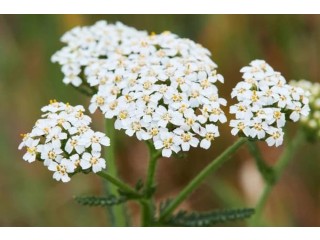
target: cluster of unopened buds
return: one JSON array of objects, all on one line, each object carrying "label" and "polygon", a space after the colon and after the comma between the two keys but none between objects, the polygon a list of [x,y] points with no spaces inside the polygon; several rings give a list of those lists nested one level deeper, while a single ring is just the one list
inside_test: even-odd
[{"label": "cluster of unopened buds", "polygon": [[27,150],[23,157],[24,160],[30,163],[40,160],[49,170],[54,172],[53,178],[67,183],[70,179],[69,174],[74,174],[78,172],[99,172],[107,166],[105,160],[101,156],[101,145],[106,146],[110,146],[110,140],[104,133],[98,132],[94,132],[89,126],[91,118],[84,114],[84,106],[73,106],[59,102],[51,101],[50,104],[41,109],[44,113],[41,119],[37,120],[31,132],[23,135],[23,140],[18,149],[26,148]]},{"label": "cluster of unopened buds", "polygon": [[320,83],[313,83],[309,81],[305,80],[303,80],[295,81],[293,80],[289,83],[293,86],[299,87],[305,90],[308,94],[310,109],[311,110],[309,115],[308,116],[304,116],[300,121],[306,133],[309,140],[314,141],[320,140]]},{"label": "cluster of unopened buds", "polygon": [[299,87],[295,87],[287,84],[285,79],[280,73],[273,70],[272,67],[262,60],[255,60],[250,63],[250,66],[243,67],[241,71],[243,74],[243,81],[239,82],[233,90],[231,94],[232,98],[236,98],[238,102],[230,107],[230,113],[235,114],[235,119],[230,121],[230,125],[232,128],[232,134],[235,135],[239,134],[248,137],[252,139],[265,140],[269,146],[278,146],[282,144],[284,135],[283,128],[287,121],[297,122],[302,117],[308,116],[310,110],[308,97],[303,89]]}]

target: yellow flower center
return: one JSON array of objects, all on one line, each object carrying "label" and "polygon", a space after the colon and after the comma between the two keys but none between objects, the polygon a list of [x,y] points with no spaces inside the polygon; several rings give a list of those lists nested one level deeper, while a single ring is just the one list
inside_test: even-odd
[{"label": "yellow flower center", "polygon": [[136,131],[142,130],[141,129],[141,124],[138,122],[133,122],[132,125],[132,129]]},{"label": "yellow flower center", "polygon": [[158,128],[153,128],[150,130],[150,134],[153,136],[154,136],[158,135],[159,131]]},{"label": "yellow flower center", "polygon": [[279,111],[275,111],[273,115],[273,117],[277,120],[279,120],[281,117],[281,112]]},{"label": "yellow flower center", "polygon": [[182,101],[182,96],[179,94],[173,94],[172,99],[174,102],[178,102]]},{"label": "yellow flower center", "polygon": [[64,175],[66,172],[66,168],[63,166],[59,165],[58,164],[56,168],[57,170],[57,171]]},{"label": "yellow flower center", "polygon": [[92,137],[91,138],[91,142],[94,143],[99,143],[99,138],[95,136],[94,136]]},{"label": "yellow flower center", "polygon": [[118,105],[118,102],[117,101],[113,101],[115,102],[111,102],[109,105],[109,107],[111,110],[115,110]]},{"label": "yellow flower center", "polygon": [[33,155],[37,154],[36,153],[36,147],[27,147],[27,152]]},{"label": "yellow flower center", "polygon": [[245,127],[244,123],[243,122],[239,122],[237,125],[237,127],[239,130],[243,130]]},{"label": "yellow flower center", "polygon": [[186,118],[186,120],[185,121],[188,126],[190,126],[194,124],[195,120],[192,118]]},{"label": "yellow flower center", "polygon": [[163,141],[164,148],[168,149],[172,146],[173,142],[173,138],[171,137],[166,139]]},{"label": "yellow flower center", "polygon": [[128,116],[128,112],[125,110],[121,111],[120,111],[119,115],[119,119],[123,120],[127,118]]},{"label": "yellow flower center", "polygon": [[210,83],[208,79],[206,79],[200,82],[200,86],[203,88],[208,88],[210,85]]},{"label": "yellow flower center", "polygon": [[260,131],[264,128],[262,128],[262,124],[260,123],[256,123],[255,122],[254,127],[256,130]]},{"label": "yellow flower center", "polygon": [[188,133],[184,133],[181,135],[181,139],[185,142],[189,142],[191,139],[191,135]]},{"label": "yellow flower center", "polygon": [[93,165],[97,164],[98,160],[96,157],[92,157],[90,160],[91,165]]},{"label": "yellow flower center", "polygon": [[54,159],[56,158],[56,153],[52,151],[49,151],[48,154],[49,159],[53,160]]},{"label": "yellow flower center", "polygon": [[212,133],[207,133],[206,132],[205,139],[209,141],[213,141],[214,139],[214,134]]},{"label": "yellow flower center", "polygon": [[143,87],[145,90],[149,90],[151,88],[152,84],[152,82],[148,81],[147,81],[143,83]]},{"label": "yellow flower center", "polygon": [[96,102],[98,106],[103,106],[105,102],[104,98],[100,96],[99,95],[96,99]]}]

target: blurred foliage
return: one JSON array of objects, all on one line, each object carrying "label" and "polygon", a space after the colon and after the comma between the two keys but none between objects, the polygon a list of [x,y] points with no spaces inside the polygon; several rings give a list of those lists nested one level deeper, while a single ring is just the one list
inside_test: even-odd
[{"label": "blurred foliage", "polygon": [[[22,153],[16,149],[20,141],[19,134],[29,131],[40,114],[40,108],[53,98],[73,104],[82,104],[88,107],[88,99],[62,83],[62,75],[58,66],[50,62],[51,55],[63,45],[58,40],[64,32],[77,25],[89,25],[98,20],[119,21],[137,28],[157,32],[169,30],[183,37],[187,37],[202,44],[212,52],[212,56],[225,78],[225,83],[220,89],[221,95],[229,100],[229,93],[240,77],[239,69],[254,59],[264,59],[289,80],[305,78],[314,81],[319,81],[320,69],[320,16],[284,15],[200,15],[94,15],[28,15],[10,16],[0,16],[0,173],[0,226],[99,226],[108,225],[104,210],[100,208],[85,208],[73,201],[73,195],[103,195],[101,180],[93,175],[78,175],[72,179],[71,183],[63,184],[52,180],[51,173],[37,163],[31,165],[22,161]],[[265,212],[265,224],[273,226],[320,226],[319,144],[304,145],[273,192]],[[217,175],[209,179],[182,207],[189,210],[204,211],[228,207],[235,208],[235,204],[252,207],[260,193],[262,182],[248,153],[244,150],[222,168]],[[209,151],[192,150],[188,158],[172,160],[164,159],[160,161],[157,198],[162,199],[173,196],[204,166],[234,140],[226,123],[221,129],[221,136]],[[121,132],[118,136],[118,160],[121,177],[133,185],[139,178],[144,177],[146,166],[146,148],[134,139],[127,139]],[[260,146],[269,164],[273,164],[283,149],[269,148],[262,144]],[[97,113],[94,117],[94,129],[103,130],[101,114]],[[129,210],[134,222],[137,226],[137,206],[132,205]],[[289,135],[295,130],[292,125]]]}]

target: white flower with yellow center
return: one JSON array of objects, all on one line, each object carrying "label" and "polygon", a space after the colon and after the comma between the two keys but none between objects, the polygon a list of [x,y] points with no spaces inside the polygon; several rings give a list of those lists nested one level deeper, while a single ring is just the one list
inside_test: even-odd
[{"label": "white flower with yellow center", "polygon": [[178,128],[174,130],[174,133],[181,138],[181,147],[182,151],[188,151],[190,150],[190,146],[194,147],[194,148],[198,146],[199,142],[199,140],[195,137],[193,136],[196,135],[192,133],[184,130],[180,128]]},{"label": "white flower with yellow center", "polygon": [[99,152],[101,151],[101,145],[106,146],[110,146],[110,140],[104,133],[100,132],[94,132],[93,130],[89,130],[80,136],[80,143],[86,148],[92,147],[92,151]]},{"label": "white flower with yellow center", "polygon": [[[27,147],[27,152],[24,154],[23,159],[26,161],[30,163],[35,161],[36,159],[37,153],[39,153],[39,149],[38,145],[40,140],[38,139],[36,140],[30,139],[26,141],[25,140],[23,148],[24,147]],[[19,149],[21,149],[20,147],[19,145]]]},{"label": "white flower with yellow center", "polygon": [[206,149],[210,148],[211,145],[215,138],[219,136],[219,134],[218,127],[212,124],[208,125],[205,126],[207,127],[200,129],[200,134],[203,138],[200,143],[200,147]]},{"label": "white flower with yellow center", "polygon": [[174,151],[176,153],[180,151],[180,149],[179,145],[180,145],[182,140],[176,135],[172,133],[168,132],[160,132],[158,141],[157,139],[154,144],[156,149],[162,149],[162,156],[166,157],[170,157]]},{"label": "white flower with yellow center", "polygon": [[83,169],[87,169],[92,168],[92,171],[95,173],[100,171],[105,168],[106,168],[106,163],[105,161],[101,156],[100,152],[92,152],[91,154],[87,152],[85,152],[82,156],[81,160],[80,161],[80,165],[82,168]]},{"label": "white flower with yellow center", "polygon": [[269,127],[267,134],[268,132],[269,137],[266,140],[268,146],[272,146],[275,145],[277,147],[283,144],[283,138],[284,134],[282,130],[280,129],[271,127],[270,129]]},{"label": "white flower with yellow center", "polygon": [[74,172],[75,166],[70,160],[66,159],[62,159],[60,163],[55,162],[51,162],[48,168],[50,171],[54,171],[53,178],[57,180],[57,181],[68,182],[71,180],[68,174]]}]

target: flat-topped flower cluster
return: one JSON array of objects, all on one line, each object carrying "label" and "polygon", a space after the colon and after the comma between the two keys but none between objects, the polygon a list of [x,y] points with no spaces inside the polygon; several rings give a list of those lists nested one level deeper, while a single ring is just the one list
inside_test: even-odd
[{"label": "flat-topped flower cluster", "polygon": [[278,72],[274,71],[272,67],[262,60],[255,60],[250,63],[250,66],[246,66],[241,69],[243,81],[239,82],[233,90],[231,94],[232,98],[236,98],[238,103],[230,107],[230,113],[235,114],[235,120],[229,121],[232,128],[232,135],[240,134],[253,139],[265,140],[269,146],[278,146],[282,144],[283,140],[283,128],[287,121],[297,122],[301,117],[306,117],[310,111],[308,98],[306,93],[302,88],[292,86],[286,83],[285,78]]},{"label": "flat-topped flower cluster", "polygon": [[156,149],[162,149],[162,155],[169,158],[173,152],[189,151],[190,147],[201,147],[206,149],[210,147],[212,141],[219,136],[218,124],[228,121],[221,107],[226,105],[226,100],[219,97],[216,82],[224,82],[223,76],[216,72],[217,65],[210,58],[210,52],[206,49],[190,40],[181,38],[169,32],[148,35],[145,31],[138,31],[118,23],[114,25],[101,21],[90,27],[76,28],[65,34],[61,39],[68,45],[53,56],[52,60],[62,65],[62,70],[65,75],[64,82],[73,84],[75,86],[85,85],[95,93],[92,97],[89,109],[92,114],[99,108],[107,119],[115,118],[115,129],[123,129],[129,137],[134,135],[140,140],[152,140]]},{"label": "flat-topped flower cluster", "polygon": [[104,160],[101,156],[101,145],[110,146],[110,140],[104,133],[98,132],[94,132],[89,126],[91,118],[84,114],[84,107],[80,105],[74,107],[68,104],[54,101],[41,109],[44,113],[41,119],[37,120],[31,132],[23,135],[23,140],[18,149],[26,148],[27,150],[23,157],[24,160],[31,163],[37,160],[41,161],[49,170],[54,172],[53,178],[59,181],[68,182],[70,178],[69,174],[73,174],[81,171],[88,172],[92,171],[97,173],[107,166]]},{"label": "flat-topped flower cluster", "polygon": [[310,103],[309,102],[310,108],[310,113],[308,116],[304,116],[300,121],[302,123],[303,127],[306,131],[308,139],[312,141],[320,140],[320,83],[318,82],[313,83],[309,81],[305,80],[301,80],[297,81],[291,80],[290,84],[297,87],[301,87],[303,89],[308,92],[308,96]]}]

